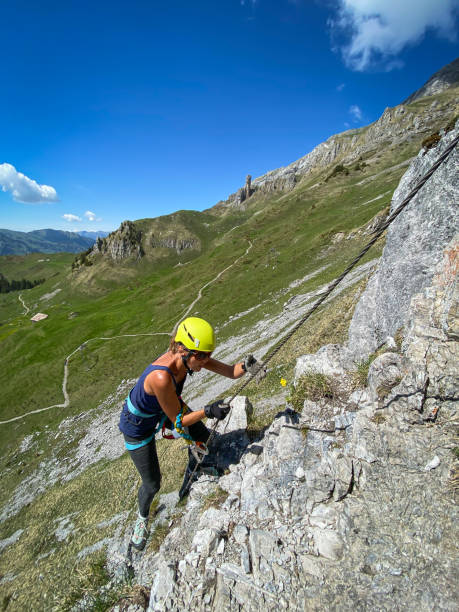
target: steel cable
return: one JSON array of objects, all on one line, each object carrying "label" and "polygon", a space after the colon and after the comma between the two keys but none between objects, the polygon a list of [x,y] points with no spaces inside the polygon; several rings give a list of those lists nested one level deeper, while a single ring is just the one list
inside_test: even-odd
[{"label": "steel cable", "polygon": [[[396,209],[374,233],[373,237],[347,267],[338,278],[334,280],[323,294],[282,340],[278,345],[266,358],[263,362],[264,368],[280,350],[319,307],[364,256],[389,226],[393,222],[419,191],[438,168],[443,163],[453,150],[459,141],[458,135],[448,146],[443,153],[424,176],[420,180],[404,199]],[[250,383],[258,374],[250,376],[233,395],[229,401],[230,405]],[[190,475],[186,486],[185,491],[189,488],[191,482],[201,462],[198,462]],[[207,443],[209,446],[215,435],[218,422],[217,420],[211,430]]]}]

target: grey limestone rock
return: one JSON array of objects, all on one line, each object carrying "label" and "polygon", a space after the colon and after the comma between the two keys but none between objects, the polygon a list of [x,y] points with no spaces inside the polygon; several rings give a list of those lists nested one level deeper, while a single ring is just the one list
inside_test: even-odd
[{"label": "grey limestone rock", "polygon": [[[450,243],[430,285],[412,299],[408,314],[407,332],[400,354],[388,351],[374,361],[368,377],[369,388],[357,391],[337,405],[327,399],[306,403],[302,415],[287,409],[278,416],[260,439],[244,448],[239,462],[230,465],[230,472],[219,481],[231,493],[221,507],[201,510],[202,504],[218,484],[200,479],[194,484],[180,525],[168,534],[158,554],[149,561],[152,590],[149,611],[180,610],[245,612],[286,610],[294,612],[330,610],[399,610],[419,612],[435,609],[452,612],[457,605],[457,510],[449,482],[455,459],[453,454],[457,383],[457,273],[458,243]],[[328,423],[327,431],[301,430],[305,423]],[[435,401],[437,419],[424,423],[431,412],[425,406]],[[387,397],[371,400],[381,385],[389,390]],[[413,410],[410,403],[420,396],[420,405]]]},{"label": "grey limestone rock", "polygon": [[[443,250],[459,229],[459,176],[457,171],[459,162],[459,151],[456,147],[445,161],[437,170],[388,229],[386,243],[378,269],[370,279],[366,289],[358,303],[350,325],[348,346],[356,361],[365,359],[381,345],[389,335],[393,336],[406,323],[410,302],[413,296],[431,283],[436,266],[441,258]],[[437,147],[426,152],[421,151],[415,159],[402,179],[393,196],[391,212],[395,210],[452,141],[459,133],[457,127],[442,138]]]},{"label": "grey limestone rock", "polygon": [[401,362],[401,357],[398,353],[387,352],[379,356],[371,363],[368,374],[367,384],[371,399],[378,400],[378,398],[387,396],[393,387],[399,383],[402,377]]},{"label": "grey limestone rock", "polygon": [[456,84],[459,82],[459,58],[457,58],[438,71],[419,89],[408,97],[402,104],[408,104],[420,98],[433,95],[443,91]]},{"label": "grey limestone rock", "polygon": [[385,400],[385,406],[390,407],[394,402],[405,407],[405,420],[420,422],[427,420],[434,420],[442,402],[456,402],[459,398],[459,377],[458,373],[459,353],[458,337],[459,317],[457,305],[459,301],[459,289],[457,279],[457,260],[459,249],[459,238],[454,238],[445,250],[443,257],[437,267],[437,274],[434,279],[433,285],[414,297],[409,310],[409,320],[403,345],[405,357],[408,365],[400,384],[396,386]]},{"label": "grey limestone rock", "polygon": [[345,375],[346,369],[350,369],[351,361],[351,354],[347,348],[337,344],[332,344],[321,347],[315,354],[304,355],[297,359],[295,370],[295,380],[309,372],[316,372],[327,375]]},{"label": "grey limestone rock", "polygon": [[134,255],[139,260],[144,254],[141,242],[142,234],[133,222],[127,220],[122,222],[119,228],[115,231],[111,233],[105,238],[97,240],[92,250],[92,254],[97,254],[108,255],[115,261],[121,260]]},{"label": "grey limestone rock", "polygon": [[[379,119],[364,129],[351,129],[331,137],[326,141],[321,143],[308,154],[284,167],[276,169],[256,178],[252,183],[252,189],[267,193],[279,191],[291,191],[305,177],[318,170],[329,169],[338,163],[348,166],[375,152],[378,147],[382,147],[389,142],[394,143],[405,143],[418,135],[429,133],[433,122],[440,122],[448,111],[448,102],[438,100],[426,112],[404,106],[416,98],[408,98],[404,103],[393,108],[386,108]],[[413,95],[419,97],[436,94],[452,86],[457,86],[457,59],[432,77],[426,85]],[[230,205],[241,205],[246,189],[241,187],[237,194],[231,194],[226,202]],[[372,180],[364,177],[363,181]]]},{"label": "grey limestone rock", "polygon": [[4,539],[0,540],[0,552],[2,552],[5,548],[14,543],[19,539],[24,531],[23,529],[18,529],[10,536]]}]

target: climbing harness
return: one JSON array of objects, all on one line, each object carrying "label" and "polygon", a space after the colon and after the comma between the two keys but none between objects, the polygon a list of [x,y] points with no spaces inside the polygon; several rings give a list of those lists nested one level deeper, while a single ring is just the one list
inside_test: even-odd
[{"label": "climbing harness", "polygon": [[[263,363],[263,367],[265,370],[267,365],[280,350],[319,307],[329,296],[337,286],[349,273],[377,241],[384,232],[409,203],[438,168],[447,158],[456,146],[459,141],[458,135],[448,146],[431,168],[420,180],[404,199],[392,214],[391,213],[382,226],[373,233],[373,237],[365,246],[338,278],[333,281],[321,296],[282,340],[277,346],[266,358]],[[236,397],[247,387],[256,375],[251,374],[249,379],[244,382],[227,403],[231,404]],[[218,422],[217,420],[212,429],[207,443],[209,446],[215,435]],[[188,489],[200,462],[198,462],[189,478],[184,491]]]},{"label": "climbing harness", "polygon": [[[125,441],[125,446],[127,450],[135,450],[144,446],[150,443],[151,441],[164,425],[167,418],[165,413],[160,420],[157,426],[151,435],[146,438],[141,440],[137,443],[132,443]],[[144,418],[153,418],[155,415],[144,412],[135,407],[130,398],[129,393],[125,401],[129,412],[136,416]]]}]

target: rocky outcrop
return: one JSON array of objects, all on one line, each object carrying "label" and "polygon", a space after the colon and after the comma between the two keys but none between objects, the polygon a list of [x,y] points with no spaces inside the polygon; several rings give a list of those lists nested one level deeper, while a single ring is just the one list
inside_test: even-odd
[{"label": "rocky outcrop", "polygon": [[143,235],[133,222],[127,220],[122,222],[118,230],[109,234],[106,238],[98,238],[92,250],[92,255],[100,254],[109,256],[113,261],[119,261],[132,256],[139,260],[144,254],[141,241]]},{"label": "rocky outcrop", "polygon": [[201,245],[199,240],[191,237],[185,238],[174,235],[162,236],[161,233],[159,235],[153,234],[151,236],[150,243],[152,248],[165,248],[175,250],[177,254],[181,254],[185,250],[191,249],[194,250],[199,250]]},{"label": "rocky outcrop", "polygon": [[419,89],[407,98],[402,104],[408,104],[418,99],[439,93],[459,83],[459,58],[458,58],[438,71]]},{"label": "rocky outcrop", "polygon": [[417,135],[431,131],[432,123],[444,117],[445,109],[439,104],[434,101],[429,113],[417,113],[407,107],[400,105],[394,108],[386,108],[380,119],[366,128],[352,130],[333,136],[319,145],[310,153],[288,166],[270,172],[258,178],[253,181],[254,188],[268,192],[281,189],[290,191],[300,179],[315,171],[319,171],[339,162],[348,165],[356,162],[361,158],[373,153],[385,143],[397,144],[411,140]]},{"label": "rocky outcrop", "polygon": [[[459,199],[459,179],[457,171],[459,160],[459,151],[457,147],[435,172],[388,230],[383,256],[376,272],[369,281],[366,289],[356,308],[349,330],[349,346],[356,360],[363,360],[405,324],[412,296],[430,284],[437,264],[445,246],[459,229],[459,212],[457,206]],[[395,210],[452,141],[459,133],[457,126],[442,138],[438,146],[426,152],[422,149],[402,179],[393,197],[391,211]]]},{"label": "rocky outcrop", "polygon": [[[387,352],[373,362],[366,386],[341,399],[306,400],[301,414],[285,408],[260,439],[239,450],[239,458],[219,480],[203,475],[193,486],[183,517],[170,531],[158,553],[136,562],[137,577],[151,588],[149,612],[191,609],[198,611],[318,610],[454,610],[457,602],[455,552],[457,512],[450,486],[451,469],[454,465],[454,429],[452,419],[456,410],[458,378],[453,366],[459,359],[457,301],[458,243],[449,245],[431,286],[413,298],[410,309],[410,322],[401,353]],[[317,371],[343,372],[347,352],[334,346],[302,361]],[[232,427],[237,432],[244,425],[246,405],[240,404]],[[208,501],[224,493],[225,501],[214,508]],[[220,434],[219,443],[230,433],[228,425]]]},{"label": "rocky outcrop", "polygon": [[455,238],[448,246],[438,267],[432,285],[413,297],[410,305],[403,347],[404,356],[409,366],[399,385],[393,388],[383,404],[389,408],[394,402],[403,408],[403,419],[410,423],[422,423],[426,421],[434,421],[441,406],[454,410],[455,404],[459,399],[459,375],[457,365],[459,361],[459,288],[457,283],[459,268],[459,238]]},{"label": "rocky outcrop", "polygon": [[252,185],[251,181],[252,179],[251,175],[247,175],[245,185],[239,189],[236,193],[229,196],[228,201],[231,205],[236,207],[241,208],[243,204],[253,193]]}]

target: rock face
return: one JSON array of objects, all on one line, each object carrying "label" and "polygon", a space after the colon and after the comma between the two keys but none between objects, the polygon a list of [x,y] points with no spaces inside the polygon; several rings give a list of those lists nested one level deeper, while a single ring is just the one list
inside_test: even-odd
[{"label": "rock face", "polygon": [[112,260],[119,261],[131,257],[138,259],[152,254],[152,250],[159,249],[174,250],[179,256],[183,251],[190,250],[200,250],[201,246],[200,240],[195,236],[185,230],[165,230],[157,229],[143,233],[135,224],[130,221],[124,221],[117,230],[105,238],[98,238],[94,246],[91,254],[92,256],[98,253],[111,257]]},{"label": "rock face", "polygon": [[99,253],[109,255],[115,262],[133,256],[139,259],[143,256],[143,251],[141,241],[142,235],[140,230],[130,221],[123,221],[118,230],[109,234],[106,238],[98,238],[91,253],[95,254]]},{"label": "rock face", "polygon": [[251,183],[252,178],[251,175],[247,175],[245,185],[229,198],[230,204],[231,204],[237,207],[241,207],[243,203],[252,195],[253,191]]},{"label": "rock face", "polygon": [[176,250],[177,255],[188,249],[192,249],[196,250],[200,249],[200,243],[198,239],[192,238],[182,238],[176,235],[162,236],[153,234],[151,237],[151,246],[154,248],[164,248]]},{"label": "rock face", "polygon": [[[363,360],[405,324],[411,297],[431,283],[436,265],[441,258],[444,247],[459,230],[459,213],[457,203],[459,199],[459,177],[457,171],[459,160],[459,150],[457,146],[447,159],[438,169],[389,228],[381,262],[376,272],[371,278],[364,293],[357,306],[349,329],[349,347],[356,360]],[[391,212],[395,209],[429,169],[459,132],[458,126],[442,138],[438,146],[426,152],[421,150],[402,179],[392,199]]]},{"label": "rock face", "polygon": [[458,58],[438,71],[418,90],[406,99],[402,104],[408,104],[420,98],[433,95],[441,92],[458,83],[459,83],[459,58]]},{"label": "rock face", "polygon": [[[457,512],[449,479],[454,462],[454,418],[459,387],[457,374],[459,322],[457,313],[459,244],[453,241],[446,251],[431,285],[411,300],[408,330],[401,353],[385,353],[375,360],[368,376],[368,387],[338,400],[305,401],[302,414],[284,409],[260,439],[248,445],[226,475],[218,480],[203,476],[194,484],[181,522],[170,531],[158,553],[142,558],[137,574],[151,589],[149,612],[191,609],[196,611],[323,610],[454,610],[457,602],[457,572],[455,543],[457,536]],[[346,351],[339,355],[335,346],[315,359],[322,371],[341,368]],[[221,488],[228,494],[220,507],[208,507],[207,501]],[[242,426],[247,405],[242,401],[233,425],[237,431]]]},{"label": "rock face", "polygon": [[[219,423],[215,446],[219,468],[227,468],[223,477],[202,475],[193,483],[184,513],[173,525],[157,553],[147,554],[133,563],[137,581],[151,588],[149,612],[192,610],[206,612],[216,611],[345,610],[455,610],[458,596],[457,539],[457,460],[452,452],[457,444],[455,428],[459,395],[459,328],[458,301],[459,239],[447,240],[455,218],[446,202],[456,195],[455,154],[424,187],[429,197],[422,198],[395,221],[375,279],[382,279],[381,270],[403,289],[402,275],[408,289],[403,299],[392,302],[382,283],[377,284],[384,299],[368,299],[368,291],[362,296],[359,309],[379,309],[366,328],[373,331],[374,322],[395,320],[406,325],[401,350],[391,338],[369,369],[366,387],[351,391],[354,347],[365,335],[354,336],[347,347],[331,344],[297,360],[296,377],[311,371],[331,377],[342,386],[341,392],[313,401],[306,399],[301,413],[280,404],[278,416],[261,436],[251,443],[245,433],[250,406],[244,398],[238,398],[228,423]],[[418,157],[400,185],[395,200],[399,200],[432,162],[428,154]],[[421,260],[421,281],[413,282]],[[435,156],[454,134],[446,135]],[[403,265],[398,270],[396,252]]]}]

